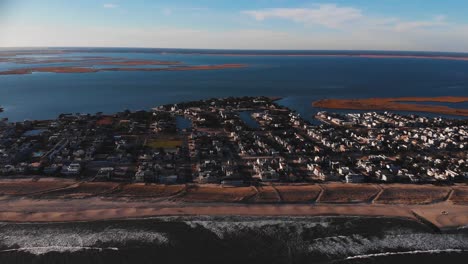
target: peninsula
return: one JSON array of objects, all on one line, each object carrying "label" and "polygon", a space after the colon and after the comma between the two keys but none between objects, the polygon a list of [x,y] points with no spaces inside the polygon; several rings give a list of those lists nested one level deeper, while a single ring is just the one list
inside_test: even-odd
[{"label": "peninsula", "polygon": [[448,96],[444,97],[413,97],[391,98],[377,98],[355,99],[325,99],[313,102],[312,105],[319,108],[334,109],[357,110],[373,110],[396,111],[425,112],[448,115],[468,116],[468,109],[455,108],[443,105],[427,104],[418,104],[421,103],[429,102],[444,103],[459,103],[468,102],[468,97],[461,97]]}]

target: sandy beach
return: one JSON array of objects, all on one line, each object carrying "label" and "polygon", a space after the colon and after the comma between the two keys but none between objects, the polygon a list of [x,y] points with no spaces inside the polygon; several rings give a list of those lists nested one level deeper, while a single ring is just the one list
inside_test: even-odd
[{"label": "sandy beach", "polygon": [[87,221],[165,216],[228,216],[232,215],[243,216],[361,216],[405,218],[419,221],[423,219],[440,229],[458,228],[468,226],[468,206],[466,197],[468,186],[462,185],[443,187],[427,185],[417,187],[410,185],[343,184],[339,183],[314,185],[307,184],[289,185],[285,184],[277,185],[223,188],[219,185],[177,185],[131,184],[95,182],[77,182],[70,180],[49,178],[37,180],[25,179],[0,180],[0,221],[15,222],[52,222]]},{"label": "sandy beach", "polygon": [[448,202],[428,205],[398,205],[364,204],[266,204],[189,203],[145,200],[138,201],[122,200],[112,201],[100,198],[93,198],[70,200],[36,200],[24,198],[18,199],[1,200],[0,222],[53,222],[86,221],[153,217],[160,216],[356,216],[402,218],[415,220],[424,219],[440,229],[447,229],[460,228],[468,226],[468,206],[462,205],[455,205]]}]

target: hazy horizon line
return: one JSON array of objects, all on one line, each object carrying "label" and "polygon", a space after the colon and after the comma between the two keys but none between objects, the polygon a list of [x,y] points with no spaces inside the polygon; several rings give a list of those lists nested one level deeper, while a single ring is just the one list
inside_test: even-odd
[{"label": "hazy horizon line", "polygon": [[143,50],[146,49],[175,50],[189,50],[212,51],[268,51],[279,52],[283,51],[300,52],[400,52],[407,53],[411,52],[424,53],[444,53],[451,54],[449,53],[467,54],[468,56],[468,51],[447,51],[429,50],[430,51],[423,50],[408,50],[386,49],[254,49],[256,48],[250,49],[240,48],[236,49],[224,48],[180,48],[176,47],[172,48],[166,47],[145,47],[123,46],[19,46],[15,47],[9,46],[0,46],[0,50],[4,50],[8,49],[10,50],[43,49],[139,49]]}]

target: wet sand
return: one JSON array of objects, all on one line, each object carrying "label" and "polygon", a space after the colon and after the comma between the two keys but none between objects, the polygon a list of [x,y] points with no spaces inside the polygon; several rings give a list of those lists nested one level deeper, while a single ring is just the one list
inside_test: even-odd
[{"label": "wet sand", "polygon": [[468,116],[468,109],[458,109],[446,106],[438,105],[403,103],[406,102],[436,102],[455,103],[468,102],[468,97],[458,97],[448,96],[446,97],[413,97],[391,98],[377,98],[355,99],[325,99],[313,102],[312,104],[314,107],[332,109],[357,110],[380,110],[403,111],[426,112],[449,115]]}]

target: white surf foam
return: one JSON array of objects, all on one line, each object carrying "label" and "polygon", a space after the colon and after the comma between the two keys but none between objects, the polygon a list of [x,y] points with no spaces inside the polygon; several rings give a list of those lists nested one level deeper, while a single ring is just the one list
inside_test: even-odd
[{"label": "white surf foam", "polygon": [[84,249],[94,249],[99,250],[100,248],[95,245],[102,243],[124,244],[130,241],[134,241],[164,244],[168,242],[167,236],[163,233],[146,230],[132,229],[107,228],[103,230],[99,231],[90,230],[78,228],[74,229],[70,228],[62,228],[40,227],[36,229],[29,228],[21,229],[12,228],[4,230],[0,235],[0,244],[12,250],[19,250],[35,254],[44,254],[48,252],[63,252],[76,251]]},{"label": "white surf foam", "polygon": [[360,255],[347,257],[346,259],[348,260],[357,259],[362,259],[376,257],[388,256],[401,255],[408,255],[425,254],[430,253],[428,254],[447,253],[458,253],[467,252],[467,250],[459,249],[446,249],[442,250],[416,250],[412,251],[394,252],[387,252],[371,254]]}]

